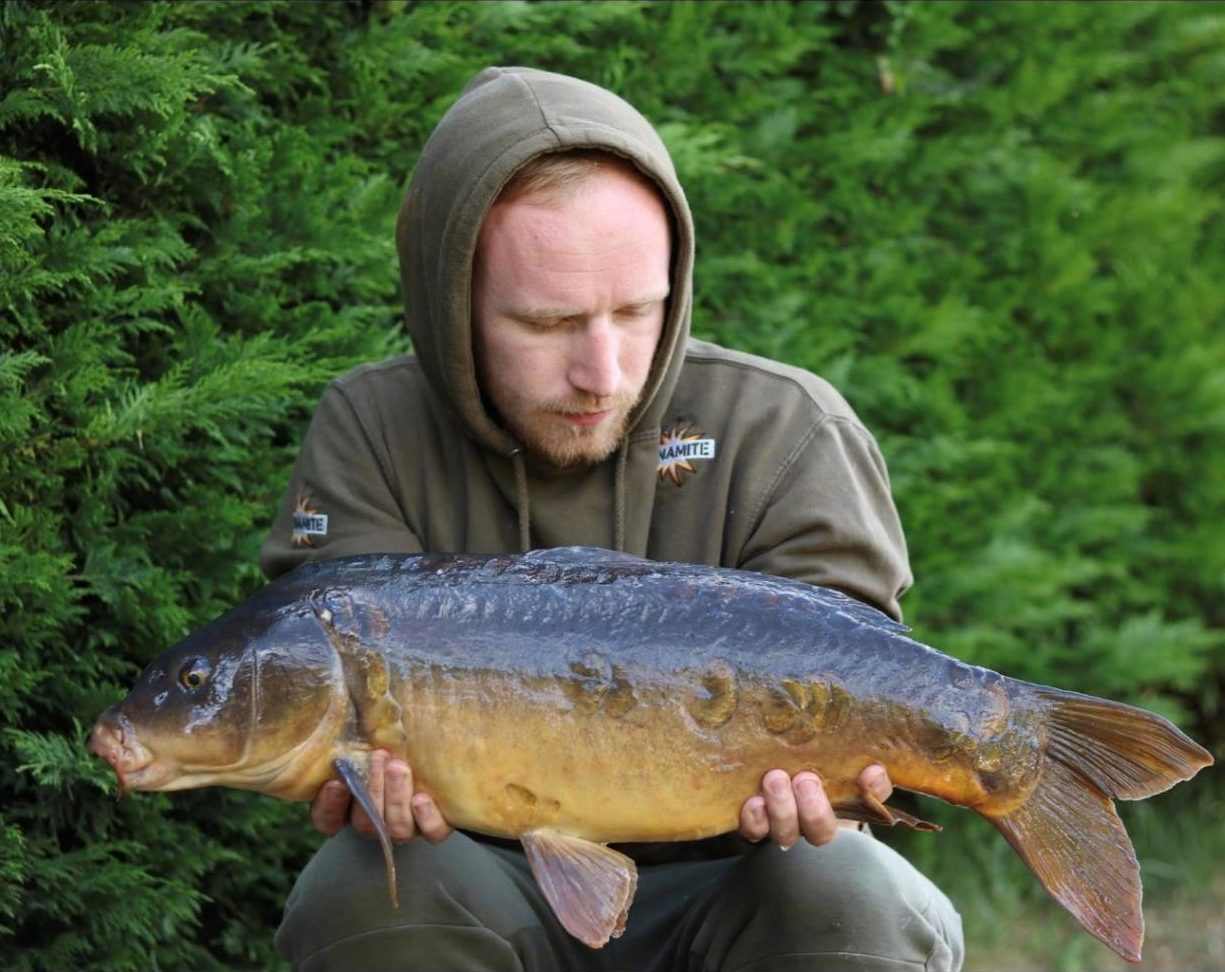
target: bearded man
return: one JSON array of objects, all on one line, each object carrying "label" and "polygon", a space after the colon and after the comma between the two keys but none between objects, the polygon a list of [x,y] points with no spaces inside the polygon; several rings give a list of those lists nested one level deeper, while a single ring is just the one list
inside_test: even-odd
[{"label": "bearded man", "polygon": [[[475,77],[439,124],[423,151],[401,209],[397,232],[407,327],[416,353],[359,368],[330,384],[314,416],[260,563],[271,578],[311,558],[390,552],[515,552],[553,546],[595,545],[650,558],[758,571],[836,588],[899,617],[898,599],[911,582],[904,541],[878,445],[838,392],[808,372],[690,338],[694,238],[691,214],[667,152],[650,123],[613,93],[574,78],[521,68],[490,68]],[[339,782],[325,784],[311,808],[316,827],[332,836],[298,879],[277,938],[279,952],[301,969],[958,969],[964,955],[959,918],[945,896],[900,856],[833,812],[816,772],[769,771],[741,808],[739,834],[682,844],[622,846],[639,864],[639,886],[627,931],[599,952],[566,935],[544,901],[517,844],[453,831],[428,794],[414,792],[411,766],[379,756],[370,789],[396,841],[401,907],[388,904],[370,823]],[[892,790],[884,769],[867,767],[859,785],[883,801]]]}]

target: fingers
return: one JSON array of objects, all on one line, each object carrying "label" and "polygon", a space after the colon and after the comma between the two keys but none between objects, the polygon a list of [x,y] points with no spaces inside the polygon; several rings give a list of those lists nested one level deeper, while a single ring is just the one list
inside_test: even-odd
[{"label": "fingers", "polygon": [[758,841],[768,836],[784,849],[790,848],[802,837],[815,845],[827,844],[836,834],[838,823],[819,777],[813,772],[801,772],[793,779],[783,770],[771,770],[762,779],[762,792],[746,801],[742,806],[740,816],[740,832],[747,840]]},{"label": "fingers", "polygon": [[759,794],[748,799],[742,806],[740,813],[740,828],[739,833],[745,838],[753,842],[757,842],[763,839],[769,834],[770,830],[764,797]]},{"label": "fingers", "polygon": [[838,822],[820,779],[815,773],[801,772],[790,781],[797,810],[799,832],[811,843],[819,846],[827,843],[833,839],[838,827]]},{"label": "fingers", "polygon": [[411,840],[419,835],[433,843],[439,843],[447,838],[454,830],[443,817],[432,797],[425,793],[414,793],[414,783],[411,768],[403,760],[393,759],[387,764],[386,773],[387,783],[384,810],[389,833],[393,841],[402,842]]},{"label": "fingers", "polygon": [[310,817],[313,826],[324,835],[329,837],[333,836],[346,826],[348,821],[351,797],[347,787],[339,780],[330,780],[321,787],[311,804]]},{"label": "fingers", "polygon": [[858,785],[861,792],[869,792],[882,803],[886,802],[892,794],[893,786],[887,772],[884,767],[877,764],[873,764],[865,768],[858,779]]},{"label": "fingers", "polygon": [[411,769],[403,760],[393,759],[386,763],[385,774],[384,801],[382,806],[384,818],[390,838],[395,842],[406,842],[416,837],[416,828],[411,806],[413,791],[413,780]]},{"label": "fingers", "polygon": [[770,770],[763,778],[763,793],[770,825],[770,836],[782,849],[788,849],[796,843],[800,836],[799,815],[791,778],[783,770]]},{"label": "fingers", "polygon": [[[411,769],[405,761],[391,758],[385,750],[376,750],[371,756],[367,787],[374,805],[381,814],[391,840],[398,843],[410,841],[419,835],[434,843],[444,841],[453,831],[430,795],[423,793],[414,794],[414,782]],[[342,782],[333,779],[323,785],[311,805],[311,819],[316,829],[328,836],[338,833],[347,824],[359,833],[369,836],[377,834],[374,823]]]},{"label": "fingers", "polygon": [[428,794],[421,793],[413,796],[411,801],[412,813],[416,823],[417,829],[421,836],[432,843],[439,843],[446,839],[453,832],[453,828],[446,822],[434,801]]}]

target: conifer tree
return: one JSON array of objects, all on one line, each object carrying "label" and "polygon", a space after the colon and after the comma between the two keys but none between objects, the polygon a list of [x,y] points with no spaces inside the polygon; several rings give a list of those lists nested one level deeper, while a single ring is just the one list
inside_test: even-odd
[{"label": "conifer tree", "polygon": [[[574,3],[9,3],[0,8],[0,968],[14,969],[276,968],[270,937],[291,882],[318,840],[302,808],[224,790],[112,800],[114,781],[84,749],[88,726],[158,652],[261,586],[255,556],[322,384],[356,363],[404,351],[392,232],[400,191],[431,128],[474,72],[491,63],[519,63],[576,74],[620,92],[656,122],[673,152],[698,223],[695,333],[817,371],[840,387],[883,443],[918,579],[903,605],[919,636],[956,655],[1015,675],[1156,706],[1220,747],[1225,484],[1225,222],[1220,188],[1225,176],[1225,12],[1210,4]],[[959,862],[977,851],[948,831],[923,861],[957,898]]]}]

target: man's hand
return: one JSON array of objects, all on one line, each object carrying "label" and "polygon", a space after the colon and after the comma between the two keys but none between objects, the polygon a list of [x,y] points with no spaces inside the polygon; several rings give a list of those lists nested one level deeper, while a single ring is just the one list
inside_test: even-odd
[{"label": "man's hand", "polygon": [[[406,842],[420,836],[433,843],[440,843],[452,833],[453,829],[445,820],[431,797],[425,793],[414,794],[411,768],[402,760],[390,759],[387,752],[379,750],[372,753],[369,784],[369,790],[375,806],[381,810],[390,837],[395,842]],[[354,830],[367,836],[374,836],[375,830],[370,818],[352,797],[347,786],[339,780],[330,780],[321,787],[311,805],[310,818],[317,830],[330,838],[350,823]]]},{"label": "man's hand", "polygon": [[[740,811],[740,835],[755,843],[768,836],[784,849],[790,848],[802,837],[817,846],[831,842],[841,824],[835,815],[820,779],[815,773],[804,771],[791,778],[785,771],[776,769],[766,773],[762,781],[762,791],[745,802]],[[894,789],[883,766],[873,765],[864,769],[858,780],[860,788],[869,791],[882,802],[888,799]]]}]

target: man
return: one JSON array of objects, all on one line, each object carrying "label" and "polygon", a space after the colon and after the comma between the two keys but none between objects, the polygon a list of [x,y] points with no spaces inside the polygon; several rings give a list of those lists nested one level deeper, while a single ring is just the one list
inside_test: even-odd
[{"label": "man", "polygon": [[[330,385],[318,408],[261,561],[272,577],[306,559],[366,552],[504,552],[577,543],[655,558],[757,570],[839,588],[898,616],[897,600],[910,581],[904,544],[878,447],[840,396],[812,374],[689,339],[693,224],[666,150],[647,121],[612,93],[575,79],[526,69],[490,68],[472,81],[429,139],[402,206],[397,231],[407,323],[417,354],[358,369]],[[534,884],[522,853],[507,842],[453,832],[427,793],[414,794],[410,766],[378,759],[370,788],[400,846],[401,909],[390,908],[378,876],[383,863],[365,819],[339,783],[325,784],[311,809],[315,825],[333,836],[303,873],[288,904],[277,947],[300,968],[923,968],[956,969],[962,960],[960,921],[945,896],[892,851],[835,818],[816,773],[766,772],[760,794],[745,794],[739,835],[688,844],[623,848],[640,862],[640,883],[626,934],[597,953],[561,931]],[[884,800],[892,788],[882,767],[869,767],[860,784]]]}]

